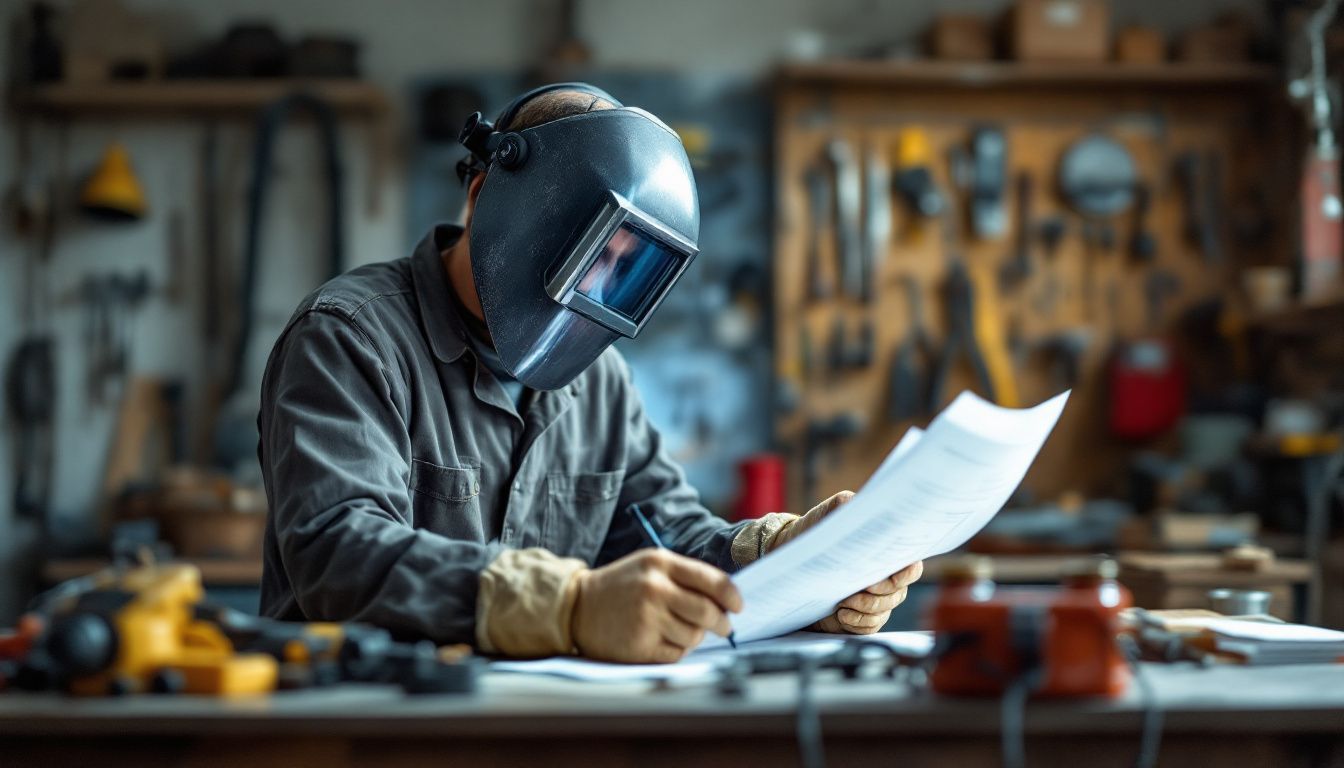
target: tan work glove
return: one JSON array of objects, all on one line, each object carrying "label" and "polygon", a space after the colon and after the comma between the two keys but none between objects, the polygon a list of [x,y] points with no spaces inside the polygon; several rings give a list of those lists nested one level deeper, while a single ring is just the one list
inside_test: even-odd
[{"label": "tan work glove", "polygon": [[670,663],[678,660],[701,642],[707,630],[724,637],[732,630],[726,613],[742,611],[742,598],[727,574],[709,564],[664,550],[642,549],[600,568],[576,573],[577,595],[571,626],[573,642],[580,654],[591,659],[631,663]]},{"label": "tan work glove", "polygon": [[[836,633],[869,634],[879,631],[889,618],[891,611],[905,600],[909,586],[919,579],[924,571],[922,561],[918,561],[895,574],[841,601],[833,614],[817,622],[809,628],[815,631]],[[847,490],[836,493],[800,517],[788,522],[767,545],[767,551],[772,551],[803,534],[828,514],[851,499],[856,494]]]}]

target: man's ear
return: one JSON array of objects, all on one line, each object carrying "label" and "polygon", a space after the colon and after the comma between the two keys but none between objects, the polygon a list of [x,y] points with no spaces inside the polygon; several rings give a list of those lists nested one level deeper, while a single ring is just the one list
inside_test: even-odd
[{"label": "man's ear", "polygon": [[481,172],[474,175],[470,181],[468,187],[468,203],[474,209],[475,204],[487,173]]},{"label": "man's ear", "polygon": [[469,229],[474,213],[474,208],[486,175],[484,172],[478,172],[472,176],[468,183],[468,198],[464,207],[462,215],[462,226]]}]

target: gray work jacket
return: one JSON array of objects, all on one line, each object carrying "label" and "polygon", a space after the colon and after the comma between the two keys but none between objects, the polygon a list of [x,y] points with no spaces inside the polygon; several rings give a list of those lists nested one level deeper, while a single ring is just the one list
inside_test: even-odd
[{"label": "gray work jacket", "polygon": [[325,284],[302,302],[271,352],[262,384],[259,454],[270,511],[266,532],[261,613],[281,619],[372,622],[405,637],[425,637],[441,643],[474,642],[478,576],[504,548],[541,547],[597,566],[643,546],[626,510],[634,502],[650,515],[668,547],[731,571],[731,542],[738,529],[705,510],[648,421],[623,358],[611,348],[571,384],[557,391],[536,392],[521,415],[504,389],[472,351],[440,253],[462,234],[458,227],[438,227],[421,242],[411,258],[361,267]]}]

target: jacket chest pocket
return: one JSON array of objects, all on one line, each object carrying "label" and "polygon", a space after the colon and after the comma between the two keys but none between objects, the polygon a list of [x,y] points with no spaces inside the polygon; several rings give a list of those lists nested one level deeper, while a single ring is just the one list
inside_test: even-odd
[{"label": "jacket chest pocket", "polygon": [[580,558],[590,563],[594,562],[605,539],[620,493],[624,472],[618,471],[570,474],[566,473],[551,473],[547,479],[547,495],[541,545],[555,554]]},{"label": "jacket chest pocket", "polygon": [[412,492],[413,526],[455,538],[478,540],[481,534],[480,505],[480,474],[479,463],[465,458],[461,460],[470,465],[462,467],[447,467],[419,460],[412,460],[409,486]]}]

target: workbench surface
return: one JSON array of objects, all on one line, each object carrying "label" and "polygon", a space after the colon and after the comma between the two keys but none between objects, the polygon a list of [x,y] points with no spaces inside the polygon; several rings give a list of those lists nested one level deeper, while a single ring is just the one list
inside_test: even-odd
[{"label": "workbench surface", "polygon": [[[442,756],[449,745],[487,763],[503,749],[539,749],[562,764],[566,754],[584,754],[582,762],[620,764],[633,757],[656,764],[666,748],[684,759],[692,748],[723,759],[747,745],[749,762],[769,756],[797,760],[794,743],[797,684],[790,674],[752,677],[746,697],[724,697],[711,686],[655,689],[651,684],[597,684],[505,674],[487,674],[475,696],[407,696],[390,687],[349,687],[281,693],[267,698],[224,700],[143,696],[120,699],[71,699],[51,694],[0,694],[0,738],[35,758],[68,753],[73,744],[102,750],[101,763],[108,764],[108,751],[145,764],[158,760],[193,765],[184,755],[243,749],[295,756],[283,747],[297,743],[322,755],[324,768],[347,764],[411,764],[430,753]],[[1307,764],[1344,765],[1344,665],[1204,668],[1183,664],[1145,666],[1165,714],[1163,756],[1223,753],[1247,765],[1308,756]],[[941,698],[883,678],[844,681],[834,671],[820,674],[815,688],[828,752],[857,758],[866,749],[899,744],[907,753],[974,758],[996,751],[999,727],[998,701]],[[1123,699],[1030,703],[1026,716],[1029,749],[1073,755],[1095,751],[1100,764],[1132,761],[1144,710],[1136,686]]]}]

